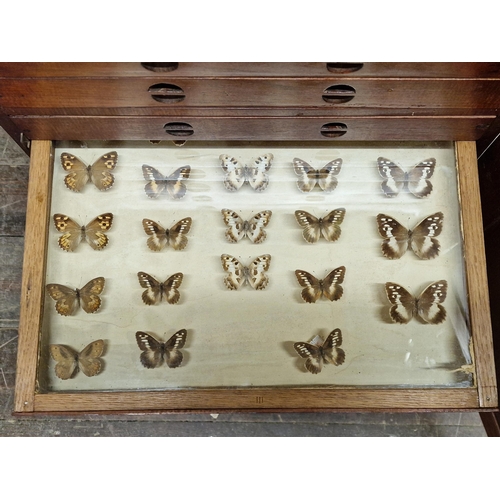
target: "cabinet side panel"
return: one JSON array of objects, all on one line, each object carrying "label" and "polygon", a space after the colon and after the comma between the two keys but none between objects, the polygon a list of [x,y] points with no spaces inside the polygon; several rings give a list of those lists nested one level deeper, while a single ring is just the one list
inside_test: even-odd
[{"label": "cabinet side panel", "polygon": [[53,149],[51,141],[33,141],[31,149],[31,156],[26,221],[25,244],[21,293],[21,305],[15,398],[14,407],[14,412],[32,412],[34,408],[34,395],[36,387],[36,377],[39,341],[39,335],[42,317],[42,305],[47,243],[47,228],[51,195],[53,156]]}]

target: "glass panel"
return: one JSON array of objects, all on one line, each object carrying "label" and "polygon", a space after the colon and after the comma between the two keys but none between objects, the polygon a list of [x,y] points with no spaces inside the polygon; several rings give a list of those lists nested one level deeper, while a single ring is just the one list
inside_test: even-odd
[{"label": "glass panel", "polygon": [[[60,233],[51,219],[48,234],[47,284],[52,284],[45,296],[39,383],[42,390],[121,390],[237,386],[353,386],[468,387],[473,378],[460,367],[470,363],[468,318],[454,144],[322,144],[188,143],[182,147],[169,144],[122,143],[93,144],[85,148],[59,143],[55,153],[51,215],[62,214],[77,222],[75,231],[66,217],[58,217]],[[142,219],[149,219],[149,230],[170,229],[169,244],[157,252],[150,249]],[[66,175],[87,178],[74,156],[93,166],[89,170],[93,178],[76,193],[64,186]],[[80,225],[86,225],[85,237],[99,247],[108,237],[109,242],[99,251],[83,240],[72,252],[59,247],[81,240]],[[104,192],[95,188],[105,171],[115,176],[114,184]],[[167,241],[167,236],[152,232],[150,246]],[[114,170],[106,169],[104,162],[113,167],[112,150],[119,155]],[[388,240],[383,253],[378,224]],[[93,353],[85,346],[103,339],[103,351],[96,342]],[[188,241],[185,248],[176,250],[182,239],[183,231]],[[226,233],[241,240],[234,244],[226,239]],[[185,197],[178,177],[184,173]],[[92,222],[98,215],[113,213],[112,221],[107,216]],[[391,320],[389,292],[395,305]],[[190,165],[189,177],[178,168]],[[63,315],[55,311],[69,312],[74,301],[74,314]],[[189,216],[193,223],[176,224]],[[220,156],[227,155],[225,172]],[[60,164],[64,152],[67,171]],[[385,195],[380,170],[386,178]],[[176,350],[173,341],[186,344]],[[224,279],[237,290],[229,290]],[[238,225],[249,220],[248,228]],[[224,219],[221,210],[230,210]]]}]

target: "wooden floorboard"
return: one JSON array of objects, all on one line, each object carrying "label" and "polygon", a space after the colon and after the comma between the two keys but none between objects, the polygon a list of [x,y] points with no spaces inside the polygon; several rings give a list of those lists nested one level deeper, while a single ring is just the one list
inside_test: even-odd
[{"label": "wooden floorboard", "polygon": [[0,436],[332,436],[487,436],[478,413],[315,413],[276,413],[170,414],[139,416],[129,415],[89,416],[85,418],[43,417],[12,418],[19,311],[20,289],[24,240],[24,227],[29,159],[24,153],[4,131],[0,129],[0,342]]}]

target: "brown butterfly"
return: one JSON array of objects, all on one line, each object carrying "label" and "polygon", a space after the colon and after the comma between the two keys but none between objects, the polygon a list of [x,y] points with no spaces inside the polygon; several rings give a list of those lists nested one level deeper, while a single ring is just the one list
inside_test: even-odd
[{"label": "brown butterfly", "polygon": [[246,236],[254,243],[258,244],[263,242],[267,236],[266,232],[263,228],[267,226],[273,213],[269,210],[263,211],[258,213],[247,221],[242,219],[236,212],[228,209],[222,209],[223,220],[228,228],[225,233],[225,236],[228,241],[232,243],[236,243]]},{"label": "brown butterfly", "polygon": [[260,192],[264,191],[268,187],[269,181],[269,177],[267,173],[271,167],[271,163],[273,159],[272,153],[267,153],[253,160],[250,166],[242,164],[235,158],[225,154],[220,155],[221,164],[222,168],[225,173],[223,182],[226,189],[233,192],[239,190],[247,182],[255,191]]},{"label": "brown butterfly", "polygon": [[178,289],[182,283],[183,277],[183,273],[175,273],[162,283],[158,281],[150,275],[144,272],[137,272],[140,286],[146,289],[142,294],[142,299],[145,304],[150,305],[161,303],[163,298],[170,304],[176,304],[180,298],[180,293]]},{"label": "brown butterfly", "polygon": [[158,341],[153,336],[141,331],[136,331],[136,340],[139,348],[143,351],[140,356],[140,360],[143,366],[147,368],[155,368],[161,366],[164,360],[169,368],[176,368],[180,366],[183,360],[183,354],[179,349],[184,347],[187,337],[187,331],[184,329],[180,329],[165,342]]},{"label": "brown butterfly", "polygon": [[381,246],[384,256],[390,259],[398,259],[402,257],[407,249],[411,248],[417,257],[426,260],[435,258],[439,255],[440,247],[440,243],[435,237],[440,235],[442,230],[444,217],[442,212],[437,212],[426,217],[412,230],[408,230],[395,219],[385,214],[377,214],[377,220],[378,230],[380,235],[385,238]]},{"label": "brown butterfly", "polygon": [[158,198],[159,195],[166,192],[174,199],[180,199],[184,197],[187,189],[185,184],[181,181],[184,179],[188,179],[191,171],[191,166],[184,166],[177,169],[169,176],[163,176],[157,169],[145,164],[142,167],[144,177],[147,182],[145,186],[145,191],[148,197],[153,198]]},{"label": "brown butterfly", "polygon": [[387,158],[379,157],[377,160],[378,169],[381,176],[384,180],[381,184],[381,188],[387,197],[394,197],[398,195],[401,190],[405,189],[418,198],[424,198],[430,195],[433,188],[432,184],[429,180],[433,175],[436,164],[436,160],[432,158],[427,159],[419,163],[408,172],[404,171],[393,162]]},{"label": "brown butterfly", "polygon": [[425,322],[431,324],[438,324],[443,322],[446,317],[446,310],[441,304],[446,299],[447,293],[447,280],[441,280],[433,283],[426,287],[417,299],[400,285],[392,282],[386,282],[385,288],[388,299],[392,305],[389,312],[391,319],[395,322],[405,324],[409,322],[413,316],[418,316]]},{"label": "brown butterfly", "polygon": [[310,373],[317,374],[321,372],[324,364],[333,364],[338,366],[344,363],[345,359],[345,351],[339,347],[342,343],[342,335],[340,329],[335,329],[330,333],[325,341],[318,335],[310,343],[302,342],[298,342],[294,343],[294,347],[299,356],[306,359],[305,366]]},{"label": "brown butterfly", "polygon": [[341,231],[340,226],[344,219],[346,211],[344,208],[339,208],[330,212],[323,218],[318,218],[303,210],[299,210],[295,211],[295,217],[298,223],[303,229],[303,236],[306,242],[311,243],[316,243],[322,235],[328,242],[334,242],[340,237]]},{"label": "brown butterfly", "polygon": [[110,229],[113,221],[113,213],[105,213],[98,216],[85,226],[81,226],[68,216],[63,214],[58,213],[53,216],[56,229],[60,232],[64,233],[58,240],[59,247],[65,251],[71,252],[75,250],[83,239],[95,250],[102,250],[108,243],[108,238],[104,233]]},{"label": "brown butterfly", "polygon": [[110,171],[116,167],[118,156],[116,150],[102,155],[96,162],[91,165],[87,165],[74,155],[62,152],[61,157],[62,168],[69,173],[65,176],[64,181],[66,187],[75,192],[80,192],[88,182],[92,182],[99,190],[104,191],[112,187],[114,183],[114,177]]},{"label": "brown butterfly", "polygon": [[320,280],[316,278],[311,274],[302,270],[296,270],[295,272],[299,285],[304,287],[301,293],[304,302],[313,303],[323,296],[331,301],[339,300],[343,294],[343,288],[341,284],[344,280],[346,270],[345,266],[340,266],[329,273],[325,278]]},{"label": "brown butterfly", "polygon": [[262,255],[256,258],[246,267],[236,258],[227,254],[221,254],[221,260],[223,269],[229,273],[224,279],[224,283],[229,290],[237,290],[247,282],[256,290],[264,290],[268,284],[269,280],[268,276],[263,273],[269,269],[271,258],[269,254]]},{"label": "brown butterfly", "polygon": [[55,369],[55,373],[57,377],[63,380],[69,379],[75,376],[80,369],[86,376],[91,377],[99,374],[102,370],[103,364],[100,358],[104,351],[104,341],[101,339],[93,342],[88,345],[79,353],[70,346],[54,344],[49,346],[51,356],[56,362]]},{"label": "brown butterfly", "polygon": [[47,284],[46,289],[50,297],[56,301],[55,308],[60,315],[66,316],[75,314],[80,305],[86,313],[94,313],[98,311],[101,305],[101,300],[99,296],[103,290],[105,284],[105,280],[102,276],[91,280],[83,287],[74,289],[58,284]]},{"label": "brown butterfly", "polygon": [[293,161],[294,171],[300,178],[297,182],[298,189],[302,192],[308,192],[312,191],[316,184],[325,192],[331,192],[337,187],[338,183],[336,177],[340,172],[342,164],[342,159],[338,158],[328,163],[318,171],[306,162],[298,158],[294,158]]},{"label": "brown butterfly", "polygon": [[186,235],[189,231],[191,227],[192,221],[191,217],[186,217],[173,225],[170,229],[166,229],[159,224],[149,219],[143,219],[142,223],[144,230],[149,237],[147,241],[147,244],[150,249],[154,251],[161,251],[166,246],[170,246],[176,250],[181,250],[185,248],[188,242]]}]

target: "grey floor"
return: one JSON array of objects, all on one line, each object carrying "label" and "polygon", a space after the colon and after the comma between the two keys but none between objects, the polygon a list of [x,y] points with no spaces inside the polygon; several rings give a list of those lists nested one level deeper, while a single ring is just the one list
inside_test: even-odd
[{"label": "grey floor", "polygon": [[294,413],[194,414],[155,415],[146,417],[130,416],[92,416],[77,419],[60,417],[18,418],[12,417],[15,376],[21,278],[29,159],[0,127],[0,375],[0,436],[411,436],[486,436],[478,413],[392,413]]}]

